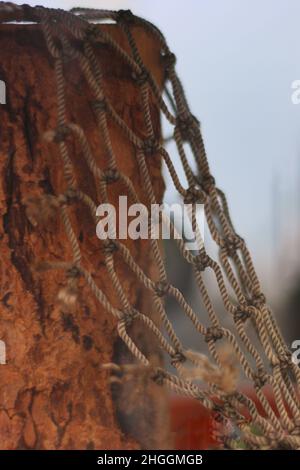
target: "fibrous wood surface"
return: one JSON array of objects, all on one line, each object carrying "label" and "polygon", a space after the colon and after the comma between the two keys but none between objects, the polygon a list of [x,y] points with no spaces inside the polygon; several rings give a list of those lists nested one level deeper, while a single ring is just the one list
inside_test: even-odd
[{"label": "fibrous wood surface", "polygon": [[[28,202],[47,194],[60,194],[66,189],[57,145],[45,141],[43,134],[57,125],[56,89],[53,65],[39,25],[0,25],[0,46],[1,50],[0,79],[5,81],[7,88],[7,103],[0,107],[0,338],[6,343],[7,363],[0,366],[0,449],[67,449],[76,448],[121,449],[143,447],[166,447],[167,419],[164,396],[156,385],[147,383],[132,384],[125,389],[115,386],[113,401],[108,373],[100,369],[101,365],[116,359],[121,363],[132,360],[117,338],[114,319],[101,307],[83,280],[79,281],[78,299],[74,308],[57,301],[58,292],[66,286],[65,273],[57,270],[40,271],[35,269],[40,261],[68,261],[72,259],[71,249],[62,223],[55,212],[44,220],[38,204],[34,215],[34,203],[28,218]],[[107,45],[99,44],[95,49],[104,73],[106,95],[125,122],[142,137],[144,124],[137,84],[133,82],[130,70]],[[65,63],[68,119],[82,125],[99,166],[105,168],[105,154],[91,105],[92,96],[76,61],[70,60]],[[85,208],[76,203],[71,210],[73,225],[81,248],[84,266],[110,299],[118,306],[104,263],[100,242],[96,237],[95,224]],[[108,123],[119,168],[131,178],[142,199],[143,183],[140,178],[132,146],[113,123]],[[135,28],[134,32],[145,62],[161,86],[163,81],[159,47],[141,28]],[[97,191],[78,144],[70,137],[68,144],[79,187],[97,202]],[[120,259],[116,258],[116,268],[131,302],[151,316],[151,302]],[[154,270],[150,256],[143,243],[128,242],[133,255],[144,271],[149,272]],[[155,361],[160,362],[157,344],[151,335],[136,327],[133,334],[138,344],[153,355]],[[151,156],[150,168],[157,196],[161,201],[163,190],[161,175],[161,162],[158,157]],[[127,48],[125,37],[118,27],[111,25],[102,25],[123,47]],[[116,202],[123,189],[116,183],[110,190],[111,200]],[[153,102],[152,113],[156,123],[156,135],[160,133],[159,112]],[[131,406],[129,390],[139,391]]]}]

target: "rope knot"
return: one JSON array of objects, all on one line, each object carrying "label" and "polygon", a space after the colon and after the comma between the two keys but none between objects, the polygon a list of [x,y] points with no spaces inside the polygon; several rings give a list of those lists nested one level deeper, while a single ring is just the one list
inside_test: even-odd
[{"label": "rope knot", "polygon": [[291,364],[291,356],[290,352],[286,352],[278,355],[278,357],[279,365],[282,370],[285,369],[289,368]]},{"label": "rope knot", "polygon": [[64,194],[64,196],[63,194],[64,199],[63,203],[64,202],[67,204],[72,204],[77,198],[77,192],[76,190],[72,188],[68,188]]},{"label": "rope knot", "polygon": [[120,23],[123,22],[123,23],[132,24],[136,22],[136,18],[134,14],[129,9],[125,10],[121,9],[116,14],[116,21]]},{"label": "rope knot", "polygon": [[103,99],[95,100],[92,104],[92,108],[93,106],[94,110],[102,112],[107,110],[107,105],[106,100],[105,98],[101,98]]},{"label": "rope knot", "polygon": [[226,419],[223,415],[224,410],[222,406],[220,404],[214,403],[212,407],[212,412],[214,420],[218,422],[219,423],[223,423],[227,420]]},{"label": "rope knot", "polygon": [[189,204],[194,204],[198,202],[203,203],[204,201],[204,196],[202,191],[199,187],[198,185],[192,185],[187,189],[186,190],[184,199],[184,203]]},{"label": "rope knot", "polygon": [[146,156],[147,155],[152,155],[156,153],[159,148],[159,142],[153,137],[151,137],[143,141],[143,150]]},{"label": "rope knot", "polygon": [[237,235],[233,235],[231,236],[223,239],[222,249],[226,252],[227,256],[232,257],[234,256],[237,250],[241,248],[242,244],[242,239]]},{"label": "rope knot", "polygon": [[250,303],[255,307],[259,309],[260,308],[266,303],[266,299],[265,295],[261,292],[260,292],[256,294],[251,298],[250,299]]},{"label": "rope knot", "polygon": [[260,369],[255,373],[253,373],[252,378],[253,382],[255,386],[256,387],[260,389],[261,388],[267,383],[268,379],[268,375],[264,370]]},{"label": "rope knot", "polygon": [[205,341],[208,342],[212,341],[215,342],[218,340],[222,339],[223,335],[223,333],[222,328],[216,327],[208,327],[205,336]]},{"label": "rope knot", "polygon": [[110,239],[107,239],[103,241],[103,250],[104,254],[108,255],[113,253],[118,250],[118,247],[115,241]]},{"label": "rope knot", "polygon": [[70,133],[70,129],[65,125],[60,125],[59,127],[58,125],[54,132],[53,138],[53,142],[58,143],[64,142],[66,138]]},{"label": "rope knot", "polygon": [[180,133],[183,140],[183,141],[187,141],[191,140],[196,136],[199,126],[199,122],[195,116],[191,114],[186,115],[188,116],[177,116],[176,121],[176,126],[178,129]]},{"label": "rope knot", "polygon": [[149,73],[147,70],[143,69],[139,74],[136,74],[134,71],[131,75],[133,80],[140,86],[141,86],[147,82],[149,78]]},{"label": "rope knot", "polygon": [[239,321],[246,322],[249,317],[251,316],[249,312],[249,311],[246,310],[242,308],[244,307],[238,306],[235,311],[233,315],[234,321],[237,322]]},{"label": "rope knot", "polygon": [[215,187],[215,179],[212,175],[208,174],[210,175],[206,175],[202,178],[201,185],[204,191],[208,194],[209,194],[211,190]]},{"label": "rope knot", "polygon": [[227,421],[225,417],[219,412],[215,411],[213,414],[213,418],[217,423],[222,424],[226,424]]},{"label": "rope knot", "polygon": [[166,72],[168,72],[175,66],[176,62],[176,58],[175,54],[171,52],[168,52],[164,54],[163,53],[162,58],[163,62]]},{"label": "rope knot", "polygon": [[81,272],[79,268],[75,265],[71,267],[66,271],[66,277],[70,279],[76,279],[80,277],[81,276]]},{"label": "rope knot", "polygon": [[155,291],[157,295],[157,296],[161,297],[165,296],[168,292],[169,284],[166,282],[168,281],[161,281],[157,282],[155,287]]},{"label": "rope knot", "polygon": [[136,311],[133,309],[129,310],[125,310],[123,313],[123,317],[122,317],[124,321],[126,327],[128,327],[132,325],[133,321],[136,317]]},{"label": "rope knot", "polygon": [[206,252],[202,251],[196,256],[195,257],[195,265],[198,271],[202,272],[208,267],[210,262],[210,258]]},{"label": "rope knot", "polygon": [[151,376],[151,378],[157,385],[162,386],[164,383],[164,379],[166,378],[167,374],[163,369],[157,368]]},{"label": "rope knot", "polygon": [[85,39],[88,41],[92,42],[96,41],[99,37],[100,31],[98,25],[94,24],[89,24],[85,31]]},{"label": "rope knot", "polygon": [[179,351],[175,351],[175,352],[171,357],[171,364],[174,366],[179,363],[182,363],[186,361],[186,358],[183,353]]},{"label": "rope knot", "polygon": [[108,184],[114,183],[115,182],[119,180],[120,176],[120,175],[117,169],[113,168],[106,169],[108,170],[103,171],[102,179]]}]

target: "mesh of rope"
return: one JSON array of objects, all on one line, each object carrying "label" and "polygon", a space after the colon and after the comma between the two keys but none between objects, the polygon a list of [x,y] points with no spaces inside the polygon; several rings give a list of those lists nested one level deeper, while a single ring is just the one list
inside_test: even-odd
[{"label": "mesh of rope", "polygon": [[[239,430],[248,448],[300,448],[300,415],[298,390],[300,371],[294,363],[263,293],[250,254],[244,241],[235,231],[224,193],[217,187],[210,170],[198,121],[191,113],[180,81],[175,70],[175,58],[160,31],[149,22],[132,14],[129,10],[121,11],[74,9],[70,12],[8,3],[0,3],[0,22],[27,21],[40,23],[50,54],[54,59],[57,91],[57,127],[50,133],[60,152],[67,192],[54,198],[73,251],[73,261],[48,264],[55,269],[65,269],[70,283],[76,284],[78,276],[82,276],[102,306],[116,318],[118,333],[136,359],[151,372],[151,377],[155,382],[176,392],[196,399],[213,412],[219,420],[231,420]],[[169,282],[158,240],[150,238],[149,242],[158,268],[159,277],[152,279],[141,269],[127,247],[117,239],[101,242],[108,274],[122,308],[116,308],[96,284],[91,274],[84,269],[80,248],[68,212],[68,204],[84,204],[97,223],[96,202],[78,188],[65,139],[72,134],[78,141],[90,170],[98,185],[101,202],[108,202],[108,185],[121,180],[135,203],[140,200],[131,180],[119,170],[107,122],[108,118],[114,122],[135,148],[137,163],[144,185],[144,191],[149,204],[157,204],[147,160],[151,154],[160,155],[165,162],[175,187],[183,200],[195,206],[199,202],[204,203],[205,216],[212,238],[219,248],[220,258],[219,263],[209,256],[203,245],[196,253],[187,250],[183,240],[175,238],[179,252],[192,267],[197,285],[210,321],[209,325],[202,324],[199,314],[192,308],[179,290]],[[191,356],[176,333],[165,309],[164,296],[173,296],[182,311],[190,320],[199,334],[205,338],[211,358],[218,367],[222,369],[222,361],[216,342],[222,339],[230,344],[246,377],[253,383],[263,414],[258,412],[257,404],[238,390],[228,392],[215,383],[208,382],[206,388],[181,374],[184,362],[191,361],[197,366],[197,355]],[[141,100],[147,137],[142,140],[118,115],[104,92],[101,62],[96,56],[93,46],[98,42],[106,43],[133,72]],[[108,157],[106,170],[98,168],[82,127],[77,123],[67,121],[66,110],[68,105],[65,92],[64,61],[67,56],[76,60],[94,96],[94,111]],[[166,83],[172,91],[166,91],[173,106],[168,105],[153,76],[143,62],[131,27],[135,25],[141,25],[159,41],[166,73]],[[131,304],[115,269],[115,256],[121,256],[139,282],[151,293],[165,333],[148,317]],[[161,347],[167,354],[178,373],[172,373],[160,367],[155,367],[129,336],[128,326],[137,320],[155,334]],[[187,188],[182,187],[171,156],[155,137],[150,109],[150,96],[154,99],[165,117],[174,128],[173,137],[188,184]],[[222,326],[208,291],[203,273],[209,269],[215,277],[222,301],[233,322],[232,330]],[[106,32],[96,23],[106,19],[115,21],[126,37],[131,51],[130,55]],[[272,387],[278,413],[275,413],[262,389],[266,383]],[[252,325],[263,354],[258,349],[246,330],[247,322]],[[190,148],[196,167],[196,172],[189,161],[185,145]],[[227,447],[235,447],[231,436],[223,438]],[[196,212],[192,211],[192,225],[197,227]],[[75,47],[70,38],[81,42],[82,48]],[[234,295],[229,294],[229,283]],[[247,409],[249,417],[242,410]]]}]

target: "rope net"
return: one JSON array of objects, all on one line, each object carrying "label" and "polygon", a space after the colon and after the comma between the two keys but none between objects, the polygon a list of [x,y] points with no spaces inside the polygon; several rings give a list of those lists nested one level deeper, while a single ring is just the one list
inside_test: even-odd
[{"label": "rope net", "polygon": [[[170,50],[161,32],[149,22],[126,11],[93,10],[76,8],[70,12],[8,3],[0,3],[0,22],[18,21],[39,23],[55,65],[57,101],[57,128],[47,132],[48,139],[56,143],[61,157],[66,190],[63,194],[49,196],[46,203],[60,213],[73,253],[73,260],[46,264],[48,268],[66,270],[69,288],[76,287],[79,277],[83,278],[102,306],[116,318],[118,333],[142,368],[147,369],[152,380],[176,392],[198,400],[213,413],[215,418],[225,424],[230,421],[247,447],[253,449],[300,448],[300,415],[298,390],[300,373],[284,341],[272,312],[267,304],[249,252],[244,240],[235,232],[224,193],[218,188],[210,170],[198,121],[191,113],[180,81],[175,70],[176,57]],[[69,215],[69,205],[84,204],[97,224],[96,208],[99,203],[109,202],[108,186],[120,181],[133,202],[140,202],[136,189],[130,179],[119,169],[108,126],[108,119],[113,121],[134,147],[137,165],[143,182],[143,189],[149,205],[157,203],[149,169],[149,159],[154,155],[160,155],[167,167],[175,187],[181,198],[194,207],[200,203],[204,205],[205,218],[212,238],[219,251],[219,263],[209,256],[203,244],[196,252],[186,249],[184,240],[174,237],[180,255],[191,265],[202,301],[208,314],[209,322],[202,322],[201,315],[193,309],[180,291],[169,282],[159,241],[150,237],[148,242],[158,269],[157,278],[151,278],[139,266],[128,248],[118,238],[101,241],[107,272],[115,291],[115,299],[109,299],[97,285],[92,276],[84,267],[81,251]],[[94,45],[99,42],[104,43],[118,54],[120,61],[129,66],[141,101],[147,138],[140,138],[116,112],[105,93],[100,59],[95,56]],[[81,124],[68,121],[66,109],[72,104],[67,102],[65,90],[64,61],[71,58],[76,60],[94,96],[93,110],[107,156],[107,169],[98,168]],[[140,284],[151,293],[161,324],[155,324],[147,314],[140,311],[129,300],[115,267],[116,256],[122,257]],[[142,26],[159,41],[165,72],[165,93],[161,92],[153,76],[143,62],[131,28],[137,25]],[[164,300],[166,296],[173,297],[199,334],[205,339],[209,354],[205,356],[191,351],[182,344],[167,314]],[[154,366],[130,337],[129,326],[137,321],[153,332],[176,372]],[[184,187],[181,183],[171,155],[155,136],[150,108],[150,97],[154,99],[162,114],[173,127],[173,136],[188,185]],[[66,139],[70,135],[77,140],[99,190],[99,201],[94,201],[78,187]],[[257,398],[256,403],[232,385],[230,377],[235,375],[231,357],[218,347],[218,341],[229,345],[245,376],[253,384]],[[231,328],[222,326],[207,287],[204,274],[209,269],[215,278],[224,307],[230,318]],[[105,20],[115,21],[127,39],[132,54],[127,53],[98,23]],[[225,434],[222,438],[226,448],[234,448],[238,445],[235,436]],[[266,384],[271,387],[278,413],[274,411],[263,389]],[[112,364],[106,368],[126,372],[126,367]],[[193,226],[196,230],[197,222],[194,209],[191,216]],[[256,340],[249,334],[249,328],[255,332]],[[191,164],[188,153],[194,158]]]}]

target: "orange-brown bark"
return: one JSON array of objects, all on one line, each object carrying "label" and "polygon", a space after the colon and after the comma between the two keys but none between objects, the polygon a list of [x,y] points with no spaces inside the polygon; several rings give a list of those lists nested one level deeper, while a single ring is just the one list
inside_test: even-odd
[{"label": "orange-brown bark", "polygon": [[[79,299],[75,309],[69,309],[57,302],[57,294],[66,284],[65,273],[58,271],[36,272],[36,260],[66,261],[72,259],[72,252],[61,221],[55,214],[50,222],[33,226],[26,213],[27,198],[49,194],[60,194],[66,189],[57,145],[43,141],[43,134],[56,126],[56,91],[53,62],[47,50],[40,27],[36,25],[0,25],[1,64],[0,77],[7,84],[7,104],[0,107],[0,338],[6,343],[8,364],[0,365],[0,448],[5,449],[65,449],[76,448],[121,449],[141,447],[164,447],[166,442],[162,432],[157,428],[167,427],[164,397],[154,384],[141,388],[141,402],[124,412],[124,393],[117,390],[113,401],[107,373],[102,371],[100,365],[116,358],[123,363],[131,359],[117,338],[114,320],[98,303],[84,281],[80,280]],[[143,116],[137,86],[132,80],[129,68],[105,45],[99,45],[96,52],[101,61],[104,72],[106,94],[119,114],[139,135],[143,135]],[[80,124],[84,129],[100,168],[105,166],[105,152],[91,107],[91,94],[76,62],[70,60],[65,66],[67,84],[68,118]],[[96,237],[94,222],[83,206],[77,204],[71,209],[74,228],[81,247],[84,265],[109,298],[118,305],[105,268],[99,241]],[[143,183],[140,179],[133,149],[117,127],[109,121],[110,132],[119,167],[130,177],[142,196]],[[70,138],[68,143],[79,187],[97,201],[95,184],[76,142]],[[120,259],[116,258],[116,266],[124,287],[132,303],[151,315],[150,301]],[[142,29],[136,28],[135,34],[145,61],[161,85],[163,79],[161,69],[159,47]],[[144,270],[153,271],[152,260],[144,245],[131,243],[130,249]],[[160,360],[157,345],[151,336],[134,326],[133,334],[148,352]],[[151,171],[157,196],[162,198],[161,162],[155,155],[151,161]],[[103,25],[123,47],[127,47],[124,35],[116,26]],[[153,103],[152,111],[156,126],[155,133],[160,134],[159,112]],[[110,194],[113,201],[122,190],[116,183]],[[118,415],[123,423],[121,428]]]}]

